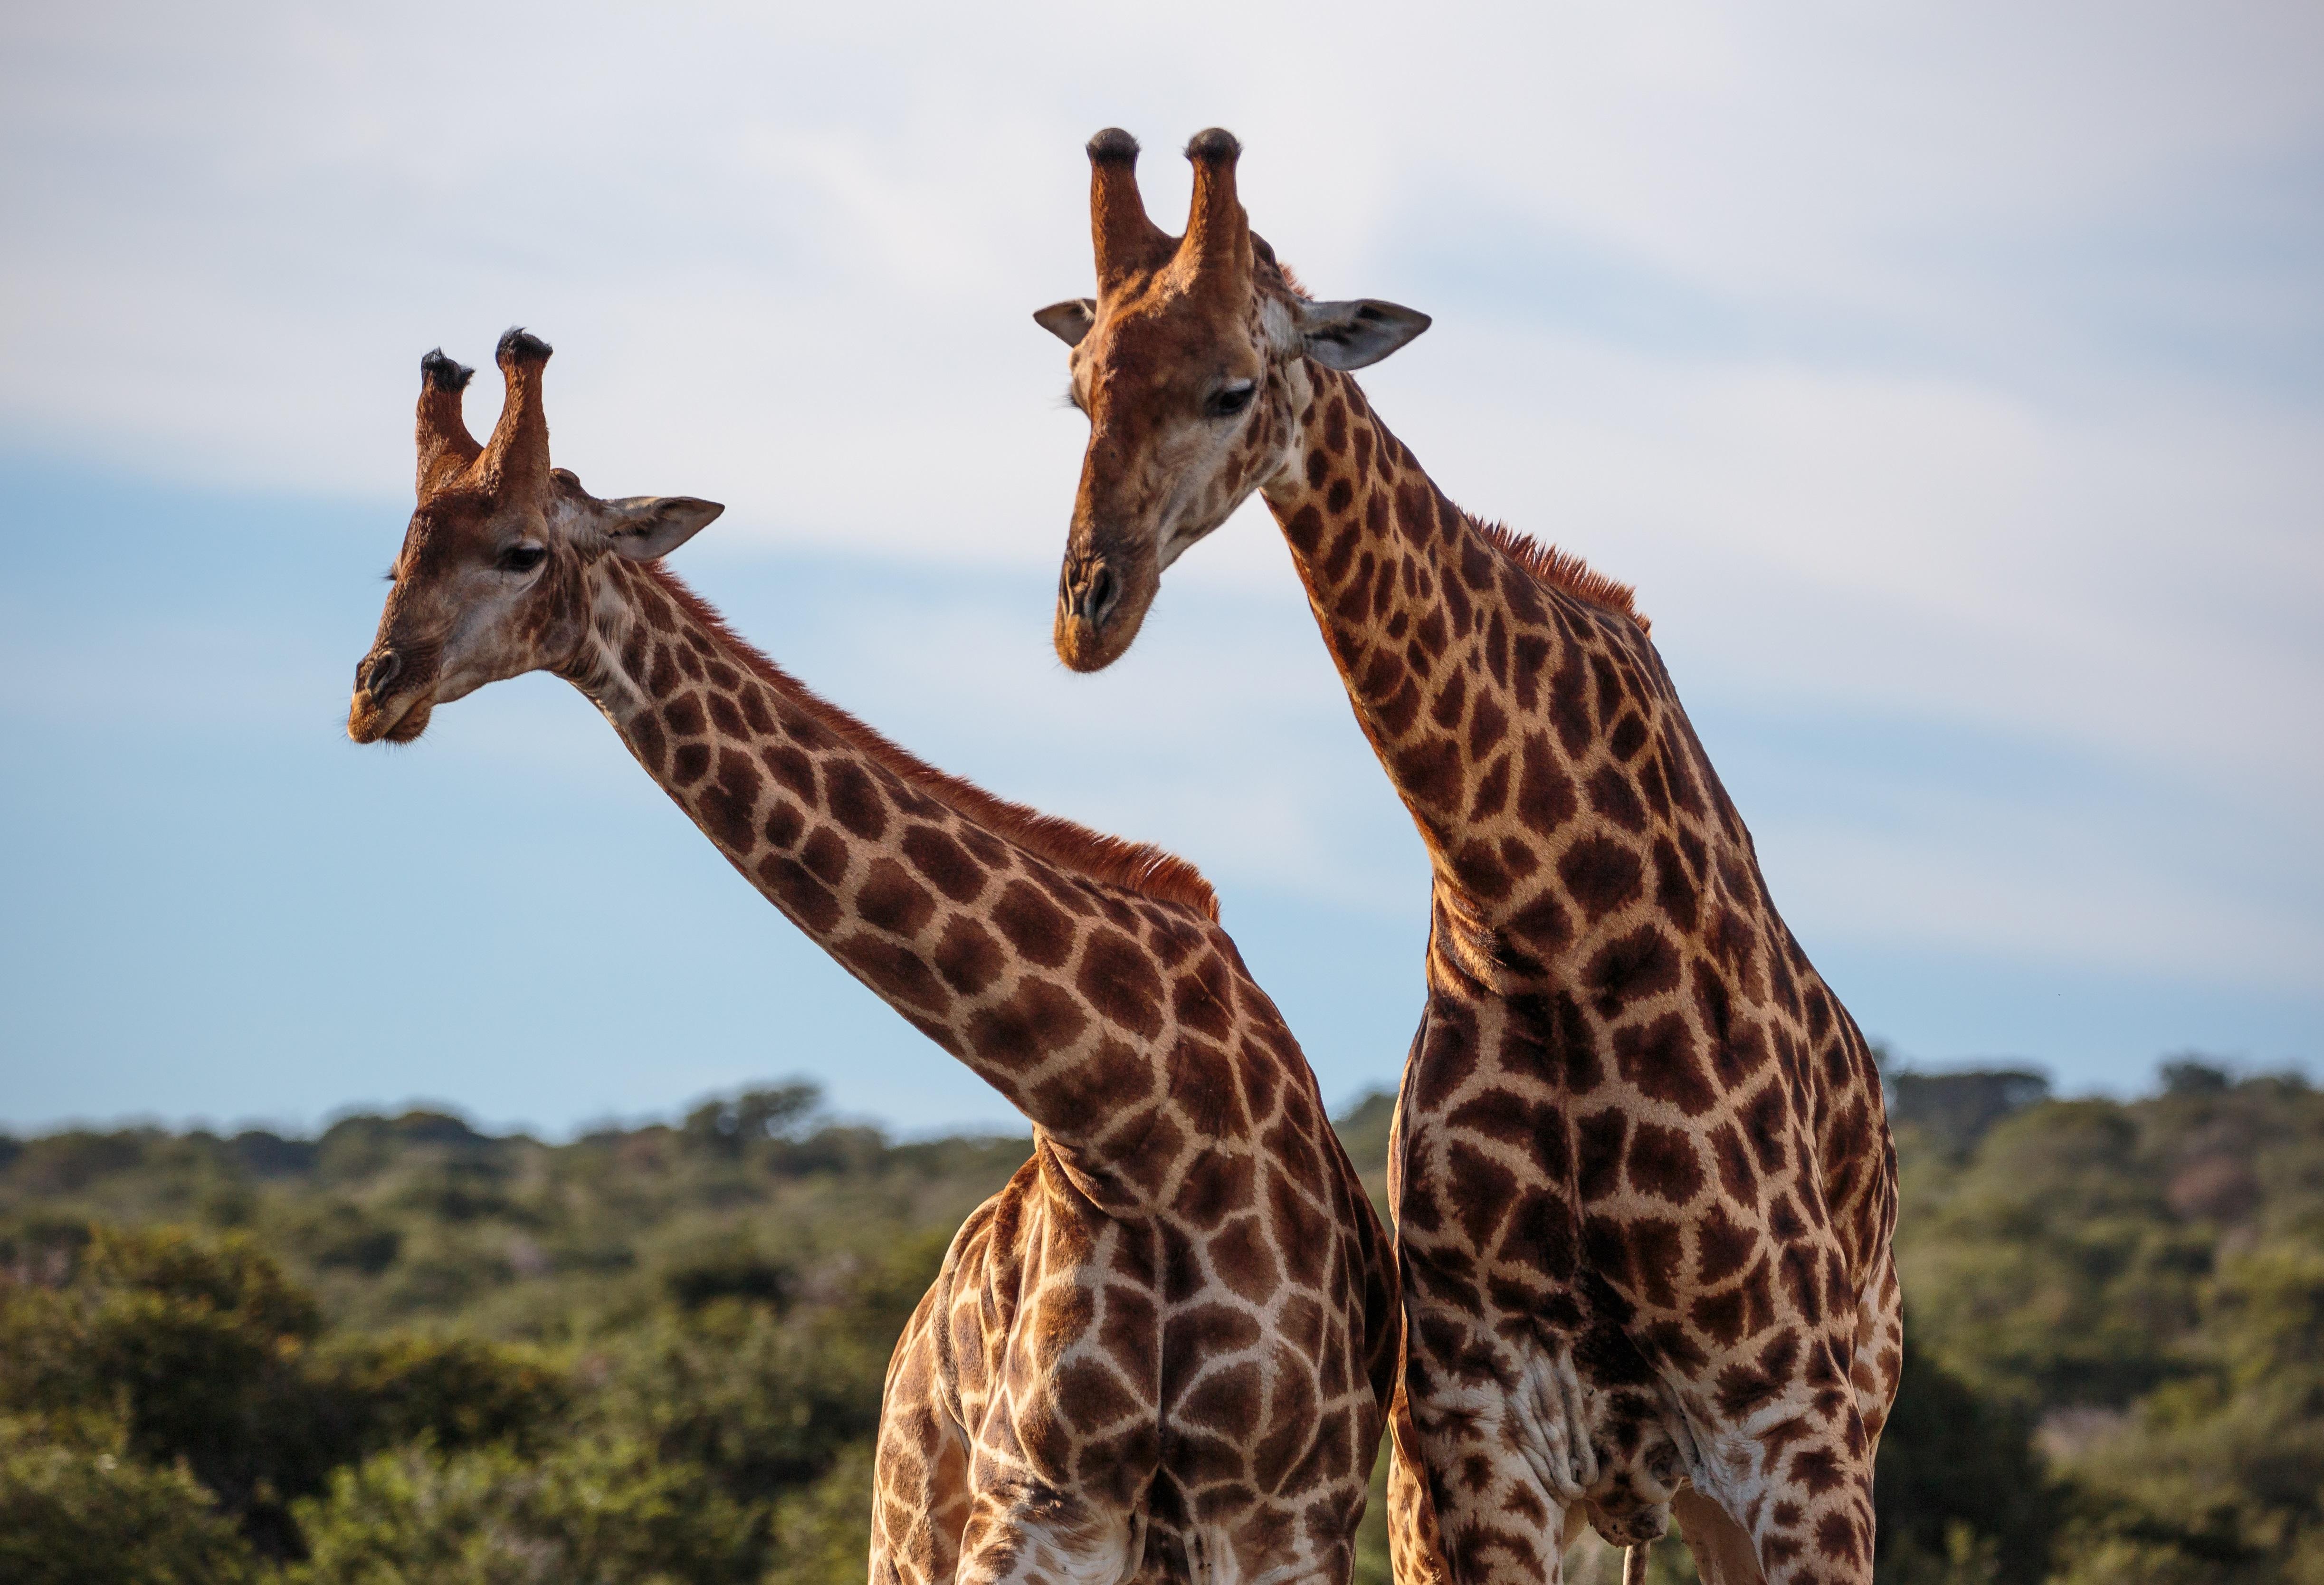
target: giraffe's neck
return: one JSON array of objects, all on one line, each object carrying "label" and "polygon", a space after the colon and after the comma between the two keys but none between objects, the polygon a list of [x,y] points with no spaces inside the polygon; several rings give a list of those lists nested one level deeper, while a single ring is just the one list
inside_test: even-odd
[{"label": "giraffe's neck", "polygon": [[1547,835],[1578,813],[1604,814],[1600,801],[1618,798],[1643,746],[1663,766],[1669,803],[1707,813],[1726,808],[1652,648],[1636,619],[1566,590],[1520,566],[1447,496],[1378,419],[1351,377],[1306,364],[1310,387],[1289,458],[1263,493],[1284,533],[1359,722],[1419,828],[1434,869],[1441,923],[1476,926],[1480,937],[1527,933],[1528,915],[1565,888],[1547,869]]},{"label": "giraffe's neck", "polygon": [[826,704],[739,641],[669,575],[607,556],[589,568],[590,631],[564,674],[600,707],[641,763],[739,871],[808,936],[924,1034],[980,1074],[1081,1166],[1098,1173],[1137,1142],[1139,1121],[1167,1088],[1155,1043],[1139,1037],[1163,1026],[1166,995],[1154,964],[1202,941],[1193,909],[1127,893],[1039,857],[978,816],[982,794],[919,765]]}]

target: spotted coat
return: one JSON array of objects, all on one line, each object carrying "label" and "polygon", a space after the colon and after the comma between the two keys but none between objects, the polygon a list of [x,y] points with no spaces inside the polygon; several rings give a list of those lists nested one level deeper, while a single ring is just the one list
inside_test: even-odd
[{"label": "spotted coat", "polygon": [[1400,1325],[1392,1249],[1330,1124],[1300,1048],[1219,925],[1209,888],[1182,862],[1011,806],[928,767],[816,696],[736,636],[657,561],[719,510],[685,498],[600,502],[548,463],[539,383],[549,348],[513,332],[501,350],[511,398],[491,447],[478,448],[458,425],[459,366],[431,357],[421,404],[422,492],[374,648],[359,669],[349,732],[361,742],[416,737],[437,705],[497,678],[541,668],[564,676],[600,707],[639,761],[732,864],[801,930],[937,1045],[993,1085],[1036,1126],[1033,1157],[962,1227],[890,1363],[877,1448],[871,1577],[876,1581],[1115,1581],[1132,1576],[1344,1582],[1393,1384]]},{"label": "spotted coat", "polygon": [[1314,302],[1250,231],[1233,190],[1235,141],[1215,131],[1194,140],[1194,207],[1184,240],[1161,235],[1135,206],[1126,134],[1092,143],[1100,295],[1036,316],[1073,345],[1074,395],[1093,423],[1060,589],[1057,648],[1069,665],[1093,670],[1129,648],[1166,566],[1256,491],[1278,521],[1359,723],[1422,834],[1434,870],[1425,1013],[1399,1092],[1392,1189],[1408,1330],[1405,1383],[1425,1476],[1395,1503],[1400,1571],[1473,1584],[1553,1580],[1579,1513],[1616,1543],[1659,1535],[1674,1502],[1707,1578],[1868,1582],[1873,1454],[1901,1368],[1901,1311],[1890,1247],[1896,1200],[1893,1153],[1869,1048],[1774,908],[1745,826],[1709,761],[1628,591],[1564,557],[1461,511],[1379,419],[1349,373],[1427,323],[1392,304]]}]

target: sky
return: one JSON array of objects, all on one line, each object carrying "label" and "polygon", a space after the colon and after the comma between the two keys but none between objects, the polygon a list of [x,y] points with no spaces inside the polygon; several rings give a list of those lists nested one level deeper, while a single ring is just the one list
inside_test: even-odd
[{"label": "sky", "polygon": [[2294,4],[943,6],[225,4],[0,10],[0,1128],[134,1117],[308,1128],[345,1110],[425,1101],[554,1135],[794,1074],[821,1081],[835,1109],[910,1131],[1012,1124],[1000,1100],[842,974],[726,867],[564,684],[521,678],[447,707],[410,750],[355,749],[339,727],[409,507],[416,358],[434,345],[480,366],[469,424],[491,423],[493,339],[521,321],[558,346],[548,393],[556,457],[600,493],[690,493],[729,506],[672,564],[782,664],[912,748],[1001,792],[1193,857],[1337,1103],[1393,1081],[1419,1009],[1426,863],[1352,721],[1273,525],[1255,504],[1177,565],[1131,657],[1097,677],[1066,675],[1047,650],[1049,607],[1084,431],[1033,308],[1090,290],[1084,140],[1108,124],[1139,135],[1148,206],[1174,228],[1189,185],[1177,147],[1207,124],[1236,131],[1252,224],[1322,296],[1383,296],[1434,316],[1429,334],[1363,377],[1378,409],[1453,496],[1629,580],[1794,929],[1869,1034],[1919,1065],[2031,1063],[2069,1092],[2135,1092],[2171,1053],[2324,1069],[2324,10]]}]

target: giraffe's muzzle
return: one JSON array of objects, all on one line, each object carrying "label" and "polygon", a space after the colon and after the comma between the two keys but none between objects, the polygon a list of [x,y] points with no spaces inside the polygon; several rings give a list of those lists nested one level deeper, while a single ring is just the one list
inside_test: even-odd
[{"label": "giraffe's muzzle", "polygon": [[347,732],[352,741],[366,744],[384,740],[401,743],[412,741],[424,731],[432,712],[435,690],[427,685],[429,668],[422,667],[421,687],[404,688],[399,696],[396,684],[404,678],[407,668],[402,655],[392,648],[377,650],[359,666],[348,716]]}]

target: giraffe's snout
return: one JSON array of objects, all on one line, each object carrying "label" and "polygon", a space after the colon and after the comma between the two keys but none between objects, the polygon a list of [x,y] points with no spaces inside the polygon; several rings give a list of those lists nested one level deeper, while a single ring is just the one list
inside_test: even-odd
[{"label": "giraffe's snout", "polygon": [[1118,546],[1109,548],[1085,548],[1068,551],[1058,585],[1054,636],[1057,655],[1069,668],[1084,673],[1102,669],[1127,650],[1136,637],[1159,581],[1152,557],[1135,547],[1125,549]]},{"label": "giraffe's snout", "polygon": [[366,657],[358,668],[348,715],[347,734],[357,743],[373,743],[383,739],[399,743],[411,742],[426,729],[435,698],[432,656],[423,650],[417,668],[409,664],[403,651],[383,646]]}]

